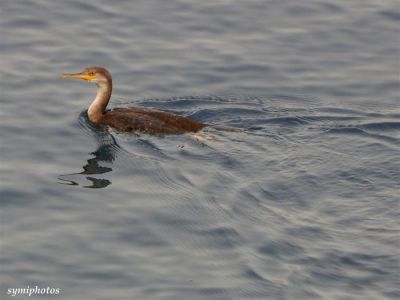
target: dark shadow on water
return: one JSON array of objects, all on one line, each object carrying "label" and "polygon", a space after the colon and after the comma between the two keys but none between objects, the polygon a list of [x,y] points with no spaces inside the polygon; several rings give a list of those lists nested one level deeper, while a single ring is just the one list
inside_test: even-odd
[{"label": "dark shadow on water", "polygon": [[[93,175],[104,174],[112,171],[112,168],[99,165],[99,162],[104,161],[108,161],[108,162],[112,161],[112,156],[105,158],[106,153],[112,148],[107,145],[101,145],[96,151],[92,153],[95,157],[87,160],[87,164],[83,166],[84,171],[79,173],[75,173],[60,175],[59,180],[59,184],[72,185],[78,185],[80,184],[76,181],[68,178],[72,176],[79,175]],[[86,176],[86,179],[93,183],[82,187],[89,188],[104,188],[111,184],[110,180],[102,178],[98,178],[90,176]]]},{"label": "dark shadow on water", "polygon": [[[95,137],[98,144],[98,148],[90,154],[95,156],[87,160],[86,164],[82,167],[83,171],[78,173],[64,174],[60,175],[58,178],[60,184],[76,186],[82,185],[85,188],[105,188],[113,183],[108,179],[91,176],[84,176],[87,175],[98,175],[108,173],[112,171],[112,167],[102,166],[100,162],[112,163],[115,160],[120,149],[120,147],[115,139],[108,131],[103,128],[96,126],[89,121],[87,117],[87,111],[80,113],[79,123],[85,130]],[[84,185],[79,182],[82,176],[91,183],[88,185]],[[79,177],[76,180],[75,177]]]}]

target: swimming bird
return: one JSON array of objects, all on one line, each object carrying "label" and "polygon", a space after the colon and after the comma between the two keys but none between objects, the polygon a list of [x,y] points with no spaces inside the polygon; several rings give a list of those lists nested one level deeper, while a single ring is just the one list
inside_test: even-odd
[{"label": "swimming bird", "polygon": [[88,81],[97,85],[97,95],[89,107],[88,112],[88,117],[91,122],[97,125],[108,126],[118,131],[125,132],[143,133],[156,135],[159,134],[180,134],[193,132],[197,132],[207,126],[207,125],[182,116],[176,115],[172,113],[156,110],[140,108],[117,108],[110,111],[106,110],[108,104],[111,97],[112,89],[112,79],[111,75],[105,68],[99,67],[91,67],[84,69],[81,73],[69,74],[63,74],[63,78],[74,78]]}]

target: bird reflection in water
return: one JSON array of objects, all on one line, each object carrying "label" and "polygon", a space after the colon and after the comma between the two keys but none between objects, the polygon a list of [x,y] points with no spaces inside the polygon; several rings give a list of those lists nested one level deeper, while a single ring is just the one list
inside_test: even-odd
[{"label": "bird reflection in water", "polygon": [[[59,184],[74,185],[79,185],[77,181],[65,178],[70,176],[79,175],[94,175],[107,173],[112,171],[112,168],[99,165],[99,161],[113,161],[105,158],[107,154],[106,154],[109,150],[107,145],[101,145],[96,151],[92,153],[95,157],[87,160],[87,164],[83,166],[84,171],[77,173],[62,175],[58,178],[60,180]],[[82,187],[89,188],[104,188],[111,184],[111,181],[107,179],[98,178],[90,176],[86,176],[86,179],[93,183]]]},{"label": "bird reflection in water", "polygon": [[[59,176],[58,179],[60,184],[75,186],[81,185],[85,188],[104,188],[108,186],[112,183],[110,180],[87,175],[98,175],[108,173],[112,171],[112,167],[102,166],[100,162],[111,163],[115,160],[118,153],[121,149],[114,137],[105,129],[91,124],[87,117],[87,112],[83,112],[80,116],[79,120],[80,126],[94,134],[98,144],[98,148],[90,154],[95,156],[87,160],[87,162],[83,167],[83,171],[78,173],[64,174]],[[87,180],[91,182],[88,186],[79,183],[82,175]]]}]

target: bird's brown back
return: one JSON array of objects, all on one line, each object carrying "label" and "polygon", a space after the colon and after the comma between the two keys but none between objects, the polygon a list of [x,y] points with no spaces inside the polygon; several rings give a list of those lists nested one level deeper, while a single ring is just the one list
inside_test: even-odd
[{"label": "bird's brown back", "polygon": [[206,125],[190,119],[170,113],[161,111],[136,108],[124,108],[120,109],[116,109],[105,113],[98,123],[101,125],[109,126],[119,131],[128,132],[134,132],[152,134],[179,134],[198,131],[207,126]]}]

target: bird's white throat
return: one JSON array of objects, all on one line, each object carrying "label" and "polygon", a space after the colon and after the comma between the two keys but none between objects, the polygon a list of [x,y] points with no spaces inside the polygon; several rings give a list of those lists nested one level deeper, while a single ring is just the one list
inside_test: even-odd
[{"label": "bird's white throat", "polygon": [[89,107],[88,112],[88,116],[90,121],[96,123],[100,120],[103,115],[106,108],[110,99],[112,90],[112,87],[110,83],[98,83],[97,86],[97,93],[95,98]]}]

